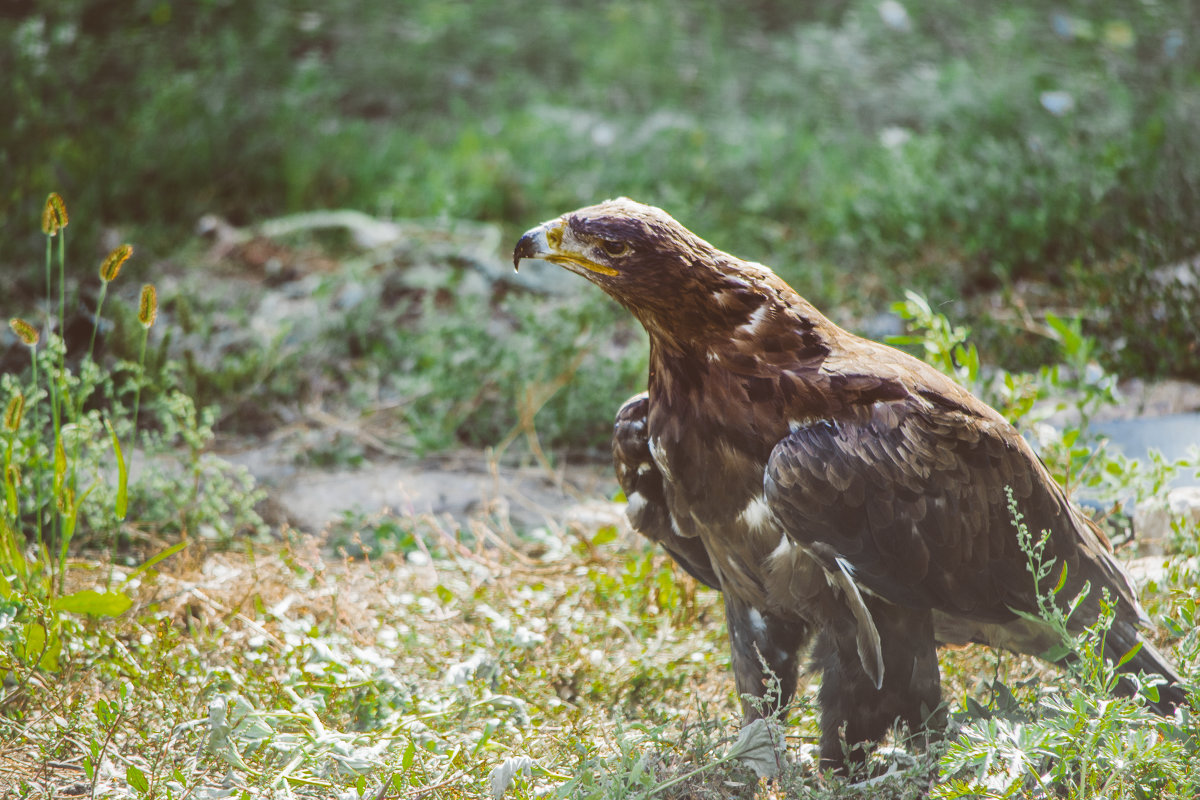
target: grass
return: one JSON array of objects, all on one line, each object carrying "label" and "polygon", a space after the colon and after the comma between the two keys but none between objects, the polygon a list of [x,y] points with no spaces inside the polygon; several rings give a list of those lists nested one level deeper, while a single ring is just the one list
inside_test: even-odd
[{"label": "grass", "polygon": [[[626,194],[664,206],[718,245],[772,265],[822,307],[847,305],[862,316],[912,287],[938,300],[966,297],[965,315],[974,315],[973,297],[1027,278],[1050,284],[1047,307],[1058,313],[1083,306],[1088,333],[1102,337],[1110,369],[1197,376],[1198,354],[1186,344],[1188,296],[1171,302],[1151,272],[1195,253],[1200,175],[1195,165],[1200,57],[1184,32],[1197,28],[1196,9],[1187,2],[966,5],[940,0],[909,4],[907,29],[887,24],[874,2],[756,3],[750,14],[738,3],[593,3],[552,8],[522,0],[488,4],[341,0],[304,13],[261,2],[242,3],[234,15],[215,5],[153,6],[119,19],[105,18],[91,1],[37,6],[8,24],[0,71],[13,76],[17,118],[0,138],[0,183],[11,188],[0,200],[4,239],[20,243],[44,188],[53,184],[91,213],[79,241],[90,243],[101,224],[138,225],[139,239],[164,256],[190,235],[199,215],[217,211],[239,225],[292,211],[347,206],[388,217],[487,220],[513,235],[533,222],[608,196]],[[980,342],[990,361],[1031,369],[1049,357],[1006,325],[981,325]],[[16,284],[33,291],[35,275]]]},{"label": "grass", "polygon": [[[962,717],[940,764],[928,756],[902,761],[891,783],[860,786],[818,777],[801,755],[812,749],[814,708],[805,693],[771,758],[783,759],[776,785],[761,783],[749,761],[738,758],[737,719],[717,596],[697,586],[631,534],[607,535],[602,530],[561,531],[568,548],[541,560],[523,554],[520,540],[501,548],[458,545],[447,522],[426,517],[403,520],[426,544],[377,554],[371,561],[343,559],[304,537],[222,554],[195,547],[126,584],[134,606],[119,618],[99,623],[68,617],[64,627],[73,647],[56,673],[16,666],[6,701],[3,773],[22,797],[46,797],[73,785],[106,797],[201,797],[225,785],[244,797],[477,797],[517,759],[507,797],[694,797],[916,797],[936,775],[934,797],[1052,796],[1058,790],[1071,797],[1192,797],[1200,767],[1193,719],[1161,721],[1131,700],[1112,701],[1094,684],[1015,658],[980,664],[980,653],[943,654],[948,696]],[[1195,571],[1162,590],[1187,630],[1175,657],[1193,674],[1198,640],[1187,621],[1195,617]]]},{"label": "grass", "polygon": [[[955,717],[945,741],[921,749],[899,732],[872,757],[878,775],[824,776],[816,772],[814,686],[804,689],[788,712],[740,730],[719,599],[625,527],[617,503],[588,525],[552,520],[548,530],[515,531],[501,519],[461,523],[431,515],[347,517],[327,541],[280,529],[275,540],[233,536],[240,527],[262,527],[249,509],[255,493],[207,456],[213,417],[180,388],[181,370],[168,364],[148,429],[133,427],[139,382],[121,391],[115,374],[143,375],[141,363],[104,374],[88,356],[71,367],[55,335],[48,336],[30,386],[5,375],[7,397],[35,397],[51,384],[61,403],[59,423],[34,424],[10,398],[5,416],[5,475],[20,473],[16,509],[6,505],[0,550],[0,668],[5,675],[0,718],[0,783],[12,797],[82,796],[145,798],[262,797],[753,798],[972,797],[1191,798],[1200,786],[1196,723],[1189,708],[1174,719],[1157,718],[1137,699],[1111,698],[1111,669],[1088,654],[1104,623],[1069,641],[1080,665],[1063,675],[1034,660],[976,650],[942,653],[945,693]],[[915,332],[908,343],[1026,425],[1050,397],[1077,410],[1076,422],[1046,454],[1050,468],[1076,485],[1109,486],[1144,497],[1161,495],[1164,475],[1198,463],[1133,465],[1085,447],[1087,418],[1112,396],[1112,380],[1094,364],[1095,346],[1074,322],[1055,321],[1062,365],[1021,377],[983,365],[965,327],[952,324],[916,293],[896,307]],[[1180,524],[1148,604],[1168,638],[1163,644],[1192,682],[1200,659],[1197,619],[1200,533]],[[156,469],[140,476],[118,467],[134,440]],[[129,514],[123,521],[113,490],[128,478]],[[381,333],[369,326],[350,336],[364,352]],[[68,465],[89,490],[68,494]],[[76,531],[71,496],[90,508]],[[84,397],[103,399],[100,408],[81,412]],[[423,322],[406,331],[386,335],[421,336]],[[436,288],[417,304],[437,303]],[[596,337],[624,335],[616,325]],[[1041,574],[1031,545],[1031,573]],[[530,392],[532,409],[546,393]]]}]

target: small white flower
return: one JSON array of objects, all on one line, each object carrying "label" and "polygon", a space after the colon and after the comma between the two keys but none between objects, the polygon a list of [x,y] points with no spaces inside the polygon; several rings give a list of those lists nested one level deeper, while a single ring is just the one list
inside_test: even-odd
[{"label": "small white flower", "polygon": [[489,778],[492,800],[500,800],[517,776],[529,777],[535,765],[534,760],[527,756],[518,756],[508,758],[492,770]]}]

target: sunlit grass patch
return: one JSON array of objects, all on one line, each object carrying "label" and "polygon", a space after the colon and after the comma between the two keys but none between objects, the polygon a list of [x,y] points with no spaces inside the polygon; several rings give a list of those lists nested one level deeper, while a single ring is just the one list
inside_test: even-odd
[{"label": "sunlit grass patch", "polygon": [[[688,714],[698,687],[722,684],[724,676],[717,625],[708,634],[674,624],[675,615],[647,604],[640,581],[596,593],[596,582],[625,581],[627,553],[610,545],[574,547],[568,556],[544,563],[456,545],[437,559],[392,553],[373,561],[344,561],[307,537],[245,552],[197,552],[131,584],[132,611],[104,626],[75,626],[57,679],[18,668],[12,673],[23,687],[9,699],[7,773],[29,792],[46,792],[73,776],[116,796],[185,796],[187,792],[212,791],[228,778],[254,796],[328,796],[359,786],[389,784],[393,792],[430,788],[445,797],[474,796],[504,759],[525,755],[537,762],[538,781],[563,781],[624,716],[671,720]],[[670,571],[661,556],[646,556]],[[151,788],[139,793],[140,774]]]}]

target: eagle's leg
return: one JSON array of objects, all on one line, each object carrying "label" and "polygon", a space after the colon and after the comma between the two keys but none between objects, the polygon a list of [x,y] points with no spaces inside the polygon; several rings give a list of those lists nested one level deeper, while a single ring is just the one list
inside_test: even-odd
[{"label": "eagle's leg", "polygon": [[781,616],[756,608],[725,591],[724,596],[736,688],[743,699],[744,724],[770,714],[789,703],[796,689],[801,649],[809,639],[812,630],[809,624],[798,618]]},{"label": "eagle's leg", "polygon": [[928,609],[913,609],[890,604],[876,598],[865,598],[880,637],[884,666],[883,684],[879,689],[864,669],[857,645],[853,622],[824,627],[815,647],[814,660],[823,673],[818,695],[821,711],[821,768],[844,769],[847,755],[852,763],[863,764],[867,755],[863,745],[883,739],[897,722],[905,723],[911,732],[927,736],[945,726],[945,711],[941,704],[940,676],[931,613]]}]

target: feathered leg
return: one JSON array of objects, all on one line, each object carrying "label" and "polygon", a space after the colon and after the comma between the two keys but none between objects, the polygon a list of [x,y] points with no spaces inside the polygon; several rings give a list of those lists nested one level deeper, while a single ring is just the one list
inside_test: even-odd
[{"label": "feathered leg", "polygon": [[941,729],[945,723],[945,713],[941,706],[940,676],[930,611],[895,606],[874,598],[867,598],[867,604],[880,637],[884,664],[882,686],[878,688],[864,669],[852,623],[828,625],[822,632],[815,647],[814,661],[822,671],[822,681],[818,696],[821,707],[821,764],[823,768],[844,769],[847,751],[852,763],[864,763],[866,754],[862,744],[882,740],[897,721],[905,723],[912,732]]},{"label": "feathered leg", "polygon": [[[785,618],[753,607],[726,592],[724,596],[728,629],[732,650],[732,663],[737,691],[743,696],[744,722],[748,723],[787,705],[796,690],[801,649],[810,638],[811,628],[805,621],[791,617]],[[772,692],[772,677],[778,678],[778,694]],[[758,706],[746,699],[746,695],[763,700]]]}]

